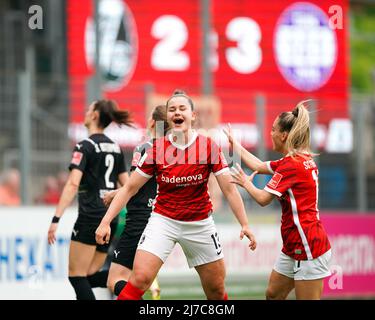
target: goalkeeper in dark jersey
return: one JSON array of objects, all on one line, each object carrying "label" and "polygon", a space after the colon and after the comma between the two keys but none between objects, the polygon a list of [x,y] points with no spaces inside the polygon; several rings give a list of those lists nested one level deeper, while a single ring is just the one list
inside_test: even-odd
[{"label": "goalkeeper in dark jersey", "polygon": [[[134,258],[138,243],[150,216],[157,190],[157,184],[154,176],[140,189],[136,195],[131,198],[127,206],[127,214],[125,227],[120,239],[113,253],[113,257],[109,272],[107,285],[114,294],[118,295],[126,284],[132,270]],[[153,139],[136,147],[133,154],[133,158],[131,166],[131,172],[135,170],[139,161],[148,149],[152,147],[154,138],[164,135],[167,131],[168,127],[166,120],[166,106],[157,106],[154,109],[148,121],[148,130]],[[150,288],[153,299],[159,299],[160,290],[156,278]],[[117,189],[107,194],[104,200],[108,206],[117,192]]]},{"label": "goalkeeper in dark jersey", "polygon": [[95,296],[92,290],[93,287],[106,287],[108,271],[99,271],[106,260],[109,244],[98,245],[95,240],[95,231],[106,211],[106,207],[103,202],[104,194],[116,189],[120,185],[124,185],[128,177],[123,154],[118,144],[109,139],[102,131],[112,122],[128,125],[131,123],[128,111],[118,109],[117,104],[111,100],[101,100],[91,103],[85,115],[84,123],[88,130],[89,137],[81,141],[75,146],[71,162],[69,166],[70,174],[62,193],[48,232],[48,243],[53,244],[56,240],[56,232],[59,220],[78,192],[78,217],[72,232],[69,254],[69,280],[75,291],[78,300],[94,300]]}]

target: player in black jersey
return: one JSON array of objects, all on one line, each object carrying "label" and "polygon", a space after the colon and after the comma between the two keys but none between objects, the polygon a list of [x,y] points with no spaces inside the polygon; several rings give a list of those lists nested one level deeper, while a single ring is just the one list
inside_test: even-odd
[{"label": "player in black jersey", "polygon": [[92,290],[93,287],[105,287],[109,271],[99,272],[105,261],[109,244],[98,245],[95,240],[95,231],[106,211],[103,201],[104,194],[117,188],[117,184],[124,185],[128,177],[125,166],[124,157],[120,147],[103,133],[104,129],[112,122],[129,125],[131,121],[128,111],[118,109],[117,104],[111,100],[100,100],[92,103],[86,113],[84,123],[89,133],[89,138],[83,140],[75,146],[71,162],[69,166],[70,174],[62,193],[48,232],[48,243],[53,244],[56,240],[56,232],[59,220],[78,192],[78,217],[72,232],[69,255],[69,280],[75,291],[78,300],[95,300],[95,296]]},{"label": "player in black jersey", "polygon": [[[146,226],[152,210],[154,198],[156,197],[157,187],[156,178],[153,177],[130,199],[127,205],[127,212],[125,228],[118,243],[114,252],[109,272],[107,285],[117,296],[125,286],[133,267],[133,263],[138,243],[143,232]],[[135,170],[139,161],[148,149],[153,146],[153,140],[157,137],[162,136],[168,131],[168,125],[166,119],[166,106],[157,106],[154,109],[148,121],[148,130],[153,139],[136,147],[133,154],[133,158],[131,166],[131,172]],[[117,192],[117,190],[107,194],[105,201],[108,206]],[[156,280],[150,290],[157,296],[159,289]]]}]

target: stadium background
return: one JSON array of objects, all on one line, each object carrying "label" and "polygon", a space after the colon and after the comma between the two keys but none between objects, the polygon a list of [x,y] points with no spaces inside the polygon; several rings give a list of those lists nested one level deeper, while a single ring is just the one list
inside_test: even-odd
[{"label": "stadium background", "polygon": [[[270,149],[269,131],[273,120],[280,111],[289,109],[302,99],[312,99],[313,150],[319,152],[320,198],[321,217],[329,232],[334,250],[333,269],[334,275],[326,281],[324,298],[366,298],[375,296],[375,163],[374,159],[375,115],[375,1],[324,0],[299,2],[290,0],[250,1],[195,0],[163,1],[156,6],[151,0],[70,0],[52,1],[2,0],[0,6],[0,158],[1,184],[5,185],[12,169],[20,175],[19,205],[12,207],[2,204],[0,208],[0,299],[72,299],[73,292],[66,278],[68,241],[75,214],[73,207],[62,220],[58,245],[51,248],[46,244],[46,234],[60,186],[64,182],[73,144],[86,135],[82,124],[84,109],[88,102],[101,97],[115,98],[121,106],[133,112],[137,129],[111,127],[107,133],[122,145],[129,161],[132,148],[143,139],[145,120],[151,107],[165,99],[177,87],[186,90],[195,100],[199,115],[199,126],[210,130],[229,156],[220,128],[230,121],[244,145],[264,160],[278,157]],[[280,248],[279,224],[280,215],[278,202],[264,209],[260,208],[243,192],[250,223],[261,242],[256,253],[247,253],[246,244],[237,240],[238,229],[220,192],[212,192],[216,206],[215,215],[225,252],[228,271],[227,287],[231,297],[241,299],[262,299],[268,276]],[[162,299],[203,298],[197,276],[188,269],[180,251],[176,250],[161,271]],[[42,27],[38,28],[33,17],[42,9]],[[257,179],[258,186],[266,184],[266,177]]]}]

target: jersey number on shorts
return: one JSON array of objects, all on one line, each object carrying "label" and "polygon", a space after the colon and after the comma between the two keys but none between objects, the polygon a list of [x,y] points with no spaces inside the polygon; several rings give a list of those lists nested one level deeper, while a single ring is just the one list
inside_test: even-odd
[{"label": "jersey number on shorts", "polygon": [[105,158],[105,164],[107,168],[106,172],[105,173],[105,183],[107,188],[113,189],[114,187],[114,182],[110,181],[110,176],[113,170],[114,166],[114,157],[112,154],[108,154]]},{"label": "jersey number on shorts", "polygon": [[218,235],[217,233],[213,234],[212,233],[211,237],[215,246],[216,252],[219,255],[221,252],[222,251],[221,246]]}]

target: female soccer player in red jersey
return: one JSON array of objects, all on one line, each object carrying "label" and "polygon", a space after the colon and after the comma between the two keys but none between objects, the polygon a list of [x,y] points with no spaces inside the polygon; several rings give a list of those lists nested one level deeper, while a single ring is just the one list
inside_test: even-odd
[{"label": "female soccer player in red jersey", "polygon": [[[262,206],[266,206],[276,197],[280,201],[282,209],[281,232],[283,243],[282,251],[271,273],[266,294],[267,299],[285,299],[294,287],[297,299],[320,299],[323,287],[323,279],[330,275],[329,264],[331,256],[331,247],[325,230],[319,218],[318,201],[318,169],[313,159],[310,149],[310,138],[309,115],[307,110],[301,101],[292,112],[282,112],[274,121],[271,133],[272,141],[274,150],[284,155],[280,160],[263,162],[250,153],[234,140],[230,128],[225,131],[234,150],[241,154],[241,160],[255,172],[248,178],[239,165],[233,171],[234,182],[245,188],[254,200]],[[259,173],[274,175],[263,190],[256,188],[253,183],[254,176]]]},{"label": "female soccer player in red jersey", "polygon": [[157,139],[140,161],[137,168],[123,188],[117,193],[96,232],[96,239],[99,244],[105,243],[109,238],[111,230],[110,223],[117,213],[142,186],[155,174],[157,178],[158,190],[152,213],[150,218],[138,245],[133,267],[133,271],[128,282],[117,298],[121,300],[130,299],[139,300],[148,288],[177,242],[180,244],[187,258],[189,267],[194,267],[199,274],[204,291],[208,299],[227,299],[224,283],[225,275],[225,269],[222,250],[214,222],[211,215],[212,207],[207,189],[207,184],[210,173],[214,173],[220,186],[241,226],[240,238],[247,236],[250,240],[249,246],[253,251],[256,247],[256,241],[248,226],[247,216],[239,192],[231,182],[229,171],[224,157],[219,147],[209,138],[197,134],[192,128],[192,122],[195,118],[193,102],[185,93],[177,91],[168,100],[166,104],[168,123],[172,129],[172,133],[163,138]]}]

